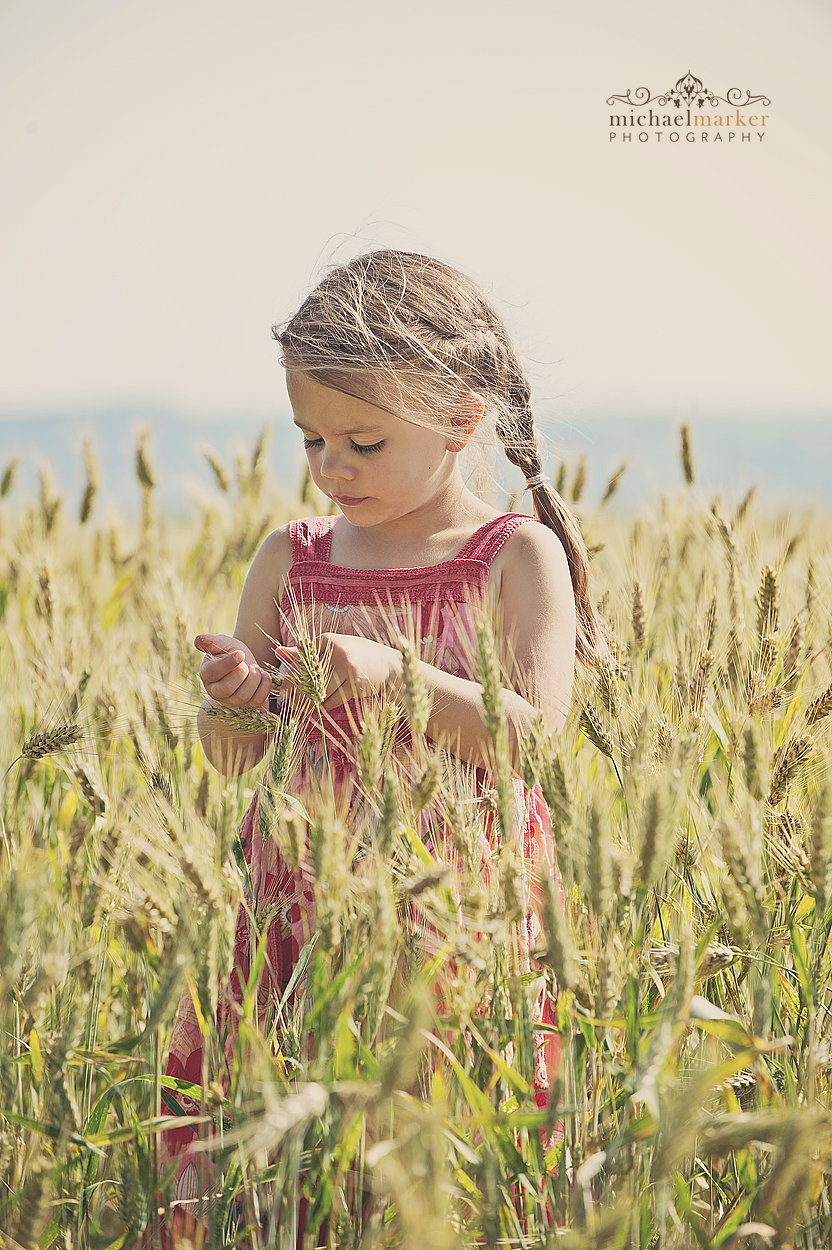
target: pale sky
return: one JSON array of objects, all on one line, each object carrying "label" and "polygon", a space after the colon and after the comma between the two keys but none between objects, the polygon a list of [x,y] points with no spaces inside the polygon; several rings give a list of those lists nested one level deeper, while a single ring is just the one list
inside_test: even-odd
[{"label": "pale sky", "polygon": [[[493,294],[512,331],[542,407],[580,421],[601,410],[701,417],[723,410],[832,416],[829,65],[832,48],[832,5],[815,0],[662,0],[494,3],[490,0],[323,0],[305,5],[283,0],[0,0],[0,415],[146,400],[193,413],[283,409],[286,401],[270,324],[290,314],[326,263],[387,244],[435,254],[471,275]],[[720,96],[732,86],[771,98],[765,140],[730,144],[609,143],[609,96],[642,86],[664,92],[689,70]]]}]

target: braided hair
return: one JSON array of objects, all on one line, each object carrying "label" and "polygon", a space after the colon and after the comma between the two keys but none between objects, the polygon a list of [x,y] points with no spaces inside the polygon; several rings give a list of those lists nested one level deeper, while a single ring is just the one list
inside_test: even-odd
[{"label": "braided hair", "polygon": [[[440,261],[414,253],[385,249],[366,254],[330,270],[288,321],[272,328],[287,367],[309,373],[315,381],[372,403],[422,425],[448,433],[448,412],[456,412],[465,396],[474,391],[495,420],[496,433],[510,462],[519,468],[526,479],[541,478],[542,466],[529,386],[501,318],[471,280]],[[575,515],[546,480],[530,485],[537,519],[557,534],[565,550],[572,581],[577,617],[576,659],[591,667],[602,644],[599,624],[590,593],[588,555]]]}]

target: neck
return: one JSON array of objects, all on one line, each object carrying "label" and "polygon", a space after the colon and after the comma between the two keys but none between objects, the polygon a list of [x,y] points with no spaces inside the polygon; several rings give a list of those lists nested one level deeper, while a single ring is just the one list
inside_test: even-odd
[{"label": "neck", "polygon": [[469,533],[498,513],[467,489],[456,466],[447,481],[423,503],[399,517],[371,526],[358,526],[351,523],[343,516],[338,518],[334,528],[333,539],[339,553],[334,562],[347,564],[353,567],[384,568],[430,565],[448,557],[445,547],[451,547],[451,555],[459,545],[459,537]]}]

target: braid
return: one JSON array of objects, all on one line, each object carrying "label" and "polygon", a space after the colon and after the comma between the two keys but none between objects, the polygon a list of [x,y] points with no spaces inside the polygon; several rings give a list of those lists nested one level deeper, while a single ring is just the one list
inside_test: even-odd
[{"label": "braid", "polygon": [[[550,483],[544,480],[531,489],[536,518],[557,535],[564,548],[572,582],[576,611],[576,659],[587,667],[593,667],[601,644],[600,625],[590,593],[589,560],[585,544],[575,515]],[[509,358],[506,362],[505,411],[500,412],[496,428],[509,461],[522,471],[526,480],[542,473],[542,464],[532,408],[530,387],[510,345],[504,340]]]}]

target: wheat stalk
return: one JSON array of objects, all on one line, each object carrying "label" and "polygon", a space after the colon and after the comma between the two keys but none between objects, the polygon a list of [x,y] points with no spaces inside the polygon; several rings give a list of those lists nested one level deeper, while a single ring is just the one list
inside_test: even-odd
[{"label": "wheat stalk", "polygon": [[155,476],[148,457],[147,446],[149,435],[148,430],[142,430],[138,435],[135,463],[136,474],[139,482],[145,491],[151,491],[155,485]]},{"label": "wheat stalk", "polygon": [[83,736],[83,731],[78,724],[64,724],[55,726],[47,730],[35,733],[26,738],[21,748],[20,757],[35,761],[41,760],[49,755],[66,750],[77,743]]},{"label": "wheat stalk", "polygon": [[587,704],[582,709],[579,720],[580,727],[585,736],[608,758],[612,758],[613,752],[613,743],[598,713],[591,705]]},{"label": "wheat stalk", "polygon": [[543,932],[540,943],[533,949],[532,954],[537,961],[553,971],[559,990],[570,989],[576,985],[578,973],[577,954],[566,917],[560,903],[558,887],[553,875],[549,872],[542,875],[540,884],[543,898]]},{"label": "wheat stalk", "polygon": [[86,481],[79,512],[79,523],[84,526],[89,519],[98,486],[98,472],[91,441],[86,439],[84,445],[84,457],[86,472]]},{"label": "wheat stalk", "polygon": [[227,469],[221,460],[217,452],[210,446],[203,447],[203,454],[214,475],[215,480],[220,491],[224,494],[228,494],[230,487],[230,481]]},{"label": "wheat stalk", "polygon": [[762,642],[766,635],[776,635],[779,623],[779,604],[780,598],[779,577],[775,568],[771,565],[766,565],[763,570],[757,598],[758,613],[757,624],[758,634]]},{"label": "wheat stalk", "polygon": [[412,644],[406,636],[400,635],[398,639],[398,646],[402,659],[402,684],[401,695],[405,711],[413,736],[418,739],[422,737],[426,732],[432,706],[431,697],[419,667],[419,659]]},{"label": "wheat stalk", "polygon": [[600,502],[600,507],[604,508],[611,497],[617,492],[622,478],[628,466],[628,462],[624,461],[619,468],[610,478],[607,483],[604,493]]},{"label": "wheat stalk", "polygon": [[808,760],[814,746],[812,736],[808,735],[795,735],[784,743],[776,751],[772,760],[771,780],[768,801],[773,808],[781,802],[794,778],[802,765]]},{"label": "wheat stalk", "polygon": [[617,720],[621,713],[621,698],[617,678],[610,658],[606,655],[600,655],[597,661],[597,666],[599,674],[599,691],[603,703],[610,715]]},{"label": "wheat stalk", "polygon": [[579,459],[571,489],[571,497],[572,503],[576,504],[581,500],[586,483],[586,457],[582,455]]},{"label": "wheat stalk", "polygon": [[601,818],[594,804],[590,807],[587,846],[587,873],[589,896],[592,909],[597,917],[602,917],[606,912],[611,895],[612,885],[610,846],[605,823]]},{"label": "wheat stalk", "polygon": [[832,684],[823,693],[813,700],[806,713],[806,718],[807,724],[813,724],[824,718],[832,712]]},{"label": "wheat stalk", "polygon": [[682,424],[680,431],[680,457],[685,481],[687,485],[692,485],[694,481],[694,472],[689,428],[687,424]]},{"label": "wheat stalk", "polygon": [[19,455],[12,458],[7,464],[0,480],[0,498],[5,498],[9,493],[13,484],[16,470],[22,458]]},{"label": "wheat stalk", "polygon": [[296,637],[297,657],[292,669],[292,677],[298,687],[310,702],[319,707],[326,701],[331,671],[330,649],[325,647],[322,654],[317,640],[309,634],[301,633]]},{"label": "wheat stalk", "polygon": [[250,707],[235,708],[213,701],[204,704],[202,709],[205,715],[231,729],[247,733],[274,733],[282,723],[279,716],[263,709]]},{"label": "wheat stalk", "polygon": [[643,594],[643,589],[640,581],[634,580],[632,590],[632,600],[631,621],[636,648],[644,647],[646,639],[646,617]]},{"label": "wheat stalk", "polygon": [[424,810],[432,801],[440,784],[442,767],[440,758],[435,754],[428,762],[424,770],[414,783],[411,793],[411,802],[414,816]]}]

